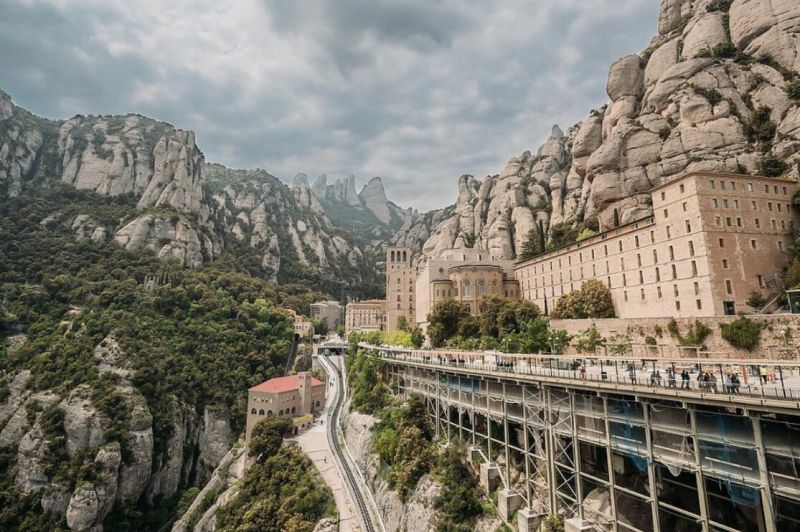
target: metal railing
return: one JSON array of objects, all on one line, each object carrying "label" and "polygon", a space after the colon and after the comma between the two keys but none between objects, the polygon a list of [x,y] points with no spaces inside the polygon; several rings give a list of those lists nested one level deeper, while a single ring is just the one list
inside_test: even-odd
[{"label": "metal railing", "polygon": [[[382,358],[445,368],[459,368],[486,373],[505,373],[604,385],[627,385],[648,389],[657,389],[677,395],[707,395],[755,397],[800,402],[800,364],[788,364],[784,361],[690,359],[637,359],[618,357],[573,357],[430,350],[418,350],[361,344],[365,348],[376,350]],[[688,378],[681,377],[684,369]]]}]

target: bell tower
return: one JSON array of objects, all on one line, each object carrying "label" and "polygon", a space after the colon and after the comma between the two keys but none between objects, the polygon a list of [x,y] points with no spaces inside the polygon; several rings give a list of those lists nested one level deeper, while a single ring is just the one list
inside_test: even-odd
[{"label": "bell tower", "polygon": [[388,247],[386,253],[386,284],[387,318],[386,326],[388,331],[394,331],[398,329],[398,320],[403,315],[409,328],[415,326],[415,273],[412,266],[412,249],[405,247]]}]

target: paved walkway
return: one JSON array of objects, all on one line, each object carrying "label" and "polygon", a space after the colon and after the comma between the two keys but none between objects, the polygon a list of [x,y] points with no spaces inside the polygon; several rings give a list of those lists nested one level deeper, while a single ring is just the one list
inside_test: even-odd
[{"label": "paved walkway", "polygon": [[325,426],[321,421],[325,418],[335,396],[335,379],[329,379],[325,408],[320,414],[319,418],[309,430],[291,439],[297,442],[301,448],[311,459],[332,491],[339,513],[339,530],[344,532],[361,530],[355,515],[351,498],[344,484],[329,446]]}]

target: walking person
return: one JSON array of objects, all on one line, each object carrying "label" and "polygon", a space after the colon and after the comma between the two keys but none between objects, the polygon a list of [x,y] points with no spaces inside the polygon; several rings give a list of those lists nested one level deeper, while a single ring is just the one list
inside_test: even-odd
[{"label": "walking person", "polygon": [[729,394],[732,393],[732,386],[731,375],[729,374],[725,374],[723,382],[723,389],[725,394]]},{"label": "walking person", "polygon": [[676,379],[675,374],[672,368],[667,369],[667,375],[668,387],[671,388],[676,388]]},{"label": "walking person", "polygon": [[760,368],[760,372],[762,383],[762,384],[766,384],[767,382],[768,376],[768,372],[767,367],[763,366]]},{"label": "walking person", "polygon": [[710,373],[706,373],[707,387],[709,389],[714,393],[718,393],[717,386],[717,380],[714,375],[709,372]]},{"label": "walking person", "polygon": [[683,369],[681,373],[681,381],[682,379],[681,389],[689,389],[690,387],[690,376],[687,370]]}]

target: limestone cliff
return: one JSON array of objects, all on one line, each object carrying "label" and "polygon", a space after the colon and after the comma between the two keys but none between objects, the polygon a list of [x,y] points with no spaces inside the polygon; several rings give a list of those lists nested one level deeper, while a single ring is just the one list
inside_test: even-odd
[{"label": "limestone cliff", "polygon": [[[127,249],[150,249],[160,257],[193,267],[209,263],[227,251],[256,256],[265,277],[276,281],[307,272],[349,281],[353,286],[362,286],[376,276],[352,236],[335,229],[303,175],[294,180],[292,189],[263,170],[234,170],[206,162],[193,133],[138,115],[114,116],[78,116],[62,121],[44,120],[13,104],[9,96],[0,90],[0,193],[16,197],[21,191],[60,182],[99,194],[132,199],[131,214],[123,219],[98,222],[91,211],[61,216],[57,213],[42,223],[59,221],[71,227],[78,238],[88,238],[99,244],[112,239]],[[373,193],[366,208],[356,192],[354,178],[334,188],[346,204],[368,211],[382,209]]]},{"label": "limestone cliff", "polygon": [[[187,485],[203,485],[233,444],[228,410],[207,405],[199,418],[193,406],[174,404],[169,436],[164,449],[154,449],[153,420],[144,397],[128,379],[127,357],[113,337],[107,337],[94,349],[94,358],[101,373],[113,373],[117,379],[116,391],[128,422],[116,438],[109,432],[111,421],[94,405],[89,385],[79,385],[62,397],[51,391],[31,393],[26,386],[32,374],[24,369],[11,377],[8,396],[0,405],[0,447],[16,449],[16,465],[13,472],[14,483],[24,494],[37,494],[44,511],[62,516],[71,531],[102,530],[103,522],[116,504],[132,506],[142,498],[152,503],[156,498],[171,497]],[[88,476],[70,469],[65,472],[65,464],[77,464],[92,470]],[[65,457],[53,451],[63,445]]]},{"label": "limestone cliff", "polygon": [[528,152],[511,160],[499,175],[487,177],[480,182],[469,176],[460,177],[455,206],[408,221],[393,241],[416,246],[426,256],[448,247],[484,246],[501,258],[515,258],[529,229],[543,230],[552,243],[562,243],[583,228],[606,229],[614,225],[615,213],[621,224],[652,213],[648,190],[685,172],[704,170],[800,177],[800,3],[792,0],[661,0],[657,34],[644,52],[623,57],[610,66],[606,89],[609,104],[589,112],[586,118],[563,134],[557,128],[535,155]]}]

